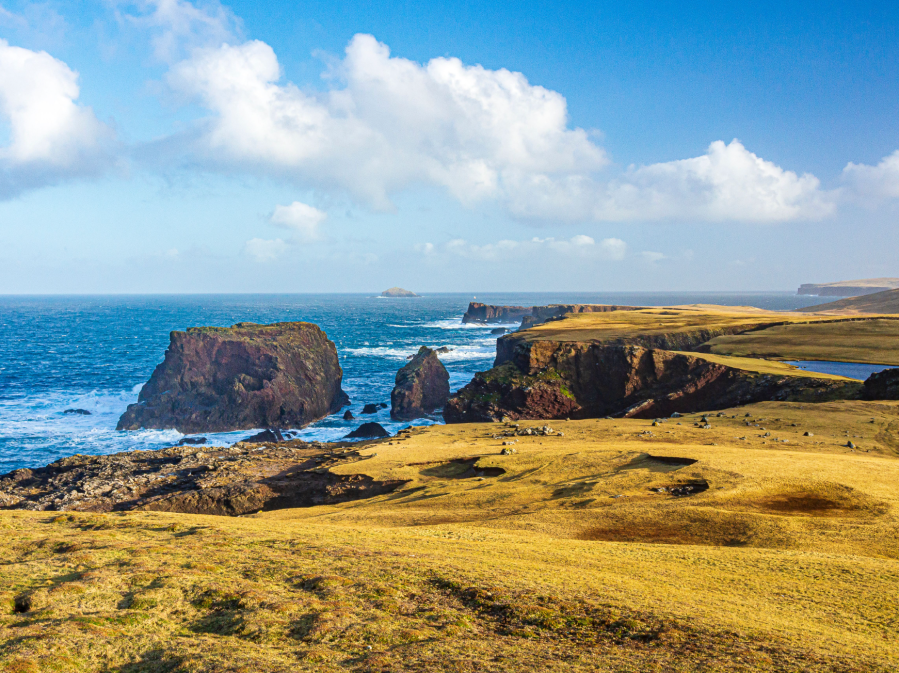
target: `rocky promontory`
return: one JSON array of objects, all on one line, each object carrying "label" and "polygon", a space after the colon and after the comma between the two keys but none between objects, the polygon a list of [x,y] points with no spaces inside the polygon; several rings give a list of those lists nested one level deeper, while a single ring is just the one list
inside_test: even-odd
[{"label": "rocky promontory", "polygon": [[531,313],[532,307],[512,306],[498,306],[485,304],[478,302],[470,302],[467,310],[463,316],[462,321],[463,324],[475,323],[482,323],[486,324],[497,323],[507,323],[518,322],[526,315]]},{"label": "rocky promontory", "polygon": [[117,430],[173,428],[185,433],[215,432],[257,428],[280,428],[301,427],[337,411],[349,401],[341,388],[342,374],[335,346],[318,326],[303,322],[286,322],[267,325],[239,323],[231,327],[198,327],[172,332],[165,356],[139,394],[138,402],[129,406],[118,422]]},{"label": "rocky promontory", "polygon": [[716,310],[697,307],[642,309],[627,307],[628,313],[620,317],[609,311],[588,311],[589,316],[566,310],[564,318],[498,338],[496,362],[491,370],[479,373],[448,401],[443,414],[447,422],[484,422],[508,417],[514,419],[582,418],[617,416],[652,418],[680,412],[718,409],[766,400],[817,401],[859,398],[862,383],[848,379],[810,373],[763,359],[725,357],[701,352],[709,340],[722,335],[752,332],[794,321],[803,324],[809,319],[799,314],[773,314],[751,309]]},{"label": "rocky promontory", "polygon": [[395,386],[391,394],[391,418],[398,420],[412,420],[444,407],[449,397],[449,374],[433,349],[422,346],[413,359],[398,371],[395,380]]},{"label": "rocky promontory", "polygon": [[872,279],[866,279],[817,284],[801,284],[797,293],[803,295],[841,297],[850,297],[866,295],[899,288],[899,278],[876,278]]}]

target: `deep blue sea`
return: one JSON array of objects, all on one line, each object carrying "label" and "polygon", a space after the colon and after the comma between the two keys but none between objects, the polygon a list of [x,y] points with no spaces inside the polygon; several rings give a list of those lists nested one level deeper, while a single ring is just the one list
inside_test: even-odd
[{"label": "deep blue sea", "polygon": [[[452,391],[464,386],[476,372],[492,366],[496,337],[489,334],[491,327],[463,326],[460,321],[472,294],[438,294],[415,299],[387,299],[360,294],[350,295],[0,296],[0,474],[21,467],[41,466],[67,455],[112,453],[131,449],[155,449],[174,444],[184,435],[176,431],[115,432],[116,421],[129,403],[135,402],[140,389],[164,355],[170,331],[205,325],[229,326],[238,322],[310,321],[321,326],[337,346],[344,373],[343,386],[351,398],[356,421],[345,422],[338,414],[301,429],[301,438],[331,440],[341,438],[363,420],[375,420],[393,432],[409,424],[390,422],[389,409],[372,416],[359,417],[363,403],[388,402],[396,371],[421,345],[452,347],[453,351],[441,357],[449,372]],[[563,302],[657,305],[700,303],[755,306],[767,309],[784,310],[821,303],[826,299],[785,293],[724,294],[710,293],[560,293],[512,294],[479,293],[476,300],[494,304],[533,305]],[[214,444],[228,444],[250,435],[249,431],[204,435]],[[68,407],[90,410],[90,416],[62,414]],[[436,416],[414,422],[420,424],[443,422]]]}]

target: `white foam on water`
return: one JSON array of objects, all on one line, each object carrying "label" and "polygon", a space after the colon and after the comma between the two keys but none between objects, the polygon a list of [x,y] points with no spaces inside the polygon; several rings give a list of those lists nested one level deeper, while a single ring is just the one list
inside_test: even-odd
[{"label": "white foam on water", "polygon": [[[491,358],[495,356],[495,340],[482,340],[472,345],[459,345],[449,344],[445,346],[453,350],[447,353],[438,353],[439,358],[445,362],[453,362]],[[419,346],[400,347],[376,346],[369,347],[347,348],[343,352],[358,357],[376,357],[398,361],[406,361],[411,356],[418,352]],[[442,347],[435,345],[429,347],[436,348]]]}]

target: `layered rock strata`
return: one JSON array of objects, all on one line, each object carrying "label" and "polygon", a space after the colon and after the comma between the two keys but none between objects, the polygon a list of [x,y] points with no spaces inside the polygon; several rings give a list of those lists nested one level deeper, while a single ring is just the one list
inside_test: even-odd
[{"label": "layered rock strata", "polygon": [[443,412],[447,423],[496,421],[502,418],[521,419],[583,418],[613,416],[648,418],[667,416],[673,413],[720,409],[766,400],[819,401],[859,396],[861,384],[846,381],[755,373],[712,362],[695,355],[639,346],[549,342],[529,343],[530,348],[516,351],[516,357],[486,372],[476,374],[473,380],[450,399]]},{"label": "layered rock strata", "polygon": [[138,403],[129,406],[118,422],[118,430],[175,428],[184,433],[210,432],[257,428],[280,428],[301,427],[337,411],[349,401],[341,388],[342,374],[335,346],[317,325],[301,322],[267,324],[239,323],[229,328],[201,327],[172,332],[165,356],[139,394]]},{"label": "layered rock strata", "polygon": [[232,447],[177,447],[154,451],[136,451],[104,456],[73,455],[39,469],[22,469],[0,476],[0,509],[97,511],[145,510],[214,515],[242,515],[264,510],[331,504],[389,493],[405,482],[399,481],[376,481],[364,474],[339,475],[329,472],[331,467],[364,459],[352,445],[308,443],[293,441],[271,445],[240,443]]},{"label": "layered rock strata", "polygon": [[413,359],[398,371],[395,380],[395,386],[391,393],[391,417],[395,420],[411,420],[443,408],[450,395],[449,374],[434,350],[422,346]]}]

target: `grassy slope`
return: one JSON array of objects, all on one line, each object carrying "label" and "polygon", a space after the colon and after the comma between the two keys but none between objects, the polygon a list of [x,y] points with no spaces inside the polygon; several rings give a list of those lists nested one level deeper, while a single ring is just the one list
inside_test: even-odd
[{"label": "grassy slope", "polygon": [[899,365],[899,320],[889,319],[870,319],[872,320],[783,325],[745,334],[717,337],[708,342],[713,354],[747,357],[760,357],[793,360],[824,360]]},{"label": "grassy slope", "polygon": [[[336,469],[410,480],[402,490],[388,496],[336,506],[271,512],[237,519],[134,512],[108,515],[1,512],[0,592],[8,609],[0,617],[0,661],[7,671],[76,670],[146,671],[429,670],[473,671],[582,670],[889,670],[899,664],[899,518],[899,403],[844,402],[815,405],[767,403],[732,411],[737,418],[711,417],[712,429],[694,427],[698,415],[653,426],[646,420],[589,420],[556,423],[565,436],[520,437],[515,455],[500,456],[499,424],[443,426],[415,431],[409,439],[369,443],[368,460]],[[681,499],[648,489],[705,480],[710,488]],[[457,459],[480,457],[478,466],[505,469],[501,476],[479,477]],[[650,460],[647,455],[694,458],[696,463],[681,467]],[[10,606],[16,596],[31,596],[32,611],[15,615]],[[848,438],[862,448],[847,449]]]},{"label": "grassy slope", "polygon": [[712,354],[689,352],[683,354],[699,358],[736,369],[746,371],[779,376],[790,376],[809,377],[833,380],[853,380],[846,377],[810,372],[802,370],[795,366],[773,360],[769,360],[752,357],[721,355],[714,352]]}]

